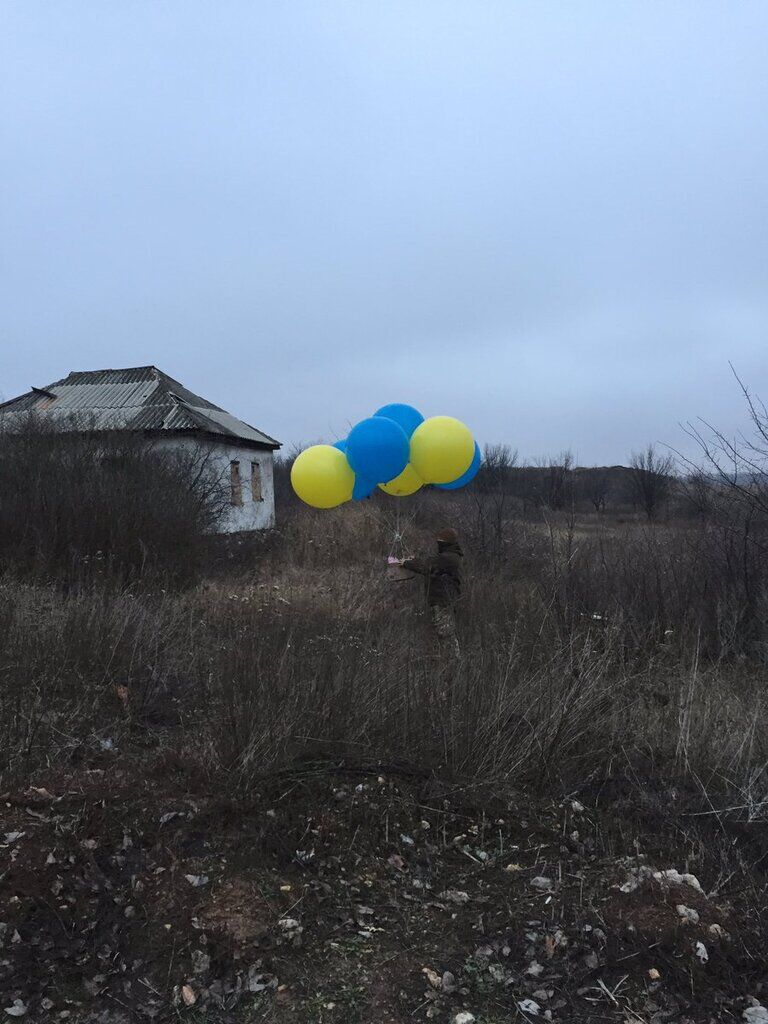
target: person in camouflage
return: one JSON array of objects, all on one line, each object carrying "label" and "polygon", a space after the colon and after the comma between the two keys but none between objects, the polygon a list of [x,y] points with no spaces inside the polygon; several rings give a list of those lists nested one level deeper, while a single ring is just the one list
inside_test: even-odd
[{"label": "person in camouflage", "polygon": [[403,560],[402,564],[404,568],[424,577],[424,593],[435,635],[442,646],[451,650],[458,658],[460,650],[456,627],[455,606],[461,594],[461,575],[463,555],[456,530],[451,528],[445,528],[436,533],[437,553],[429,557]]}]

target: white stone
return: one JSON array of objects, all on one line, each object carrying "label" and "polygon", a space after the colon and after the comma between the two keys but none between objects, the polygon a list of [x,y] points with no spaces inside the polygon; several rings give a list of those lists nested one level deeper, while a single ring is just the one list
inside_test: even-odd
[{"label": "white stone", "polygon": [[685,923],[698,924],[700,919],[699,912],[682,904],[680,904],[676,907],[678,915],[682,918]]},{"label": "white stone", "polygon": [[538,876],[531,879],[530,885],[535,888],[541,891],[548,891],[552,889],[553,884],[551,879],[543,876]]}]

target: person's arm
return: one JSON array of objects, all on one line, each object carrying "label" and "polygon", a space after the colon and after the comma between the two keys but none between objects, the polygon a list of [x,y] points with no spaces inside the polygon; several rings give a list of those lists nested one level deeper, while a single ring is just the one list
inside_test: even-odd
[{"label": "person's arm", "polygon": [[428,561],[422,559],[414,558],[412,559],[407,559],[401,562],[402,567],[408,570],[421,575],[429,575],[430,571],[430,566]]}]

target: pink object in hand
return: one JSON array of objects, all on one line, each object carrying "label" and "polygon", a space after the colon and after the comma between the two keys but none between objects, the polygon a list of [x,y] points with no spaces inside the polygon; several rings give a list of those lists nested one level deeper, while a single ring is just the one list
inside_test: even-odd
[{"label": "pink object in hand", "polygon": [[402,564],[402,560],[389,555],[388,560],[387,574],[390,579],[394,581],[405,581],[413,579],[415,574],[411,571],[404,568]]}]

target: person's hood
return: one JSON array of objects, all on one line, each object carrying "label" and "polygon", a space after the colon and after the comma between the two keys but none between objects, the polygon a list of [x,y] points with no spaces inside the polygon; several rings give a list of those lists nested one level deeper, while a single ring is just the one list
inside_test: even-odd
[{"label": "person's hood", "polygon": [[437,546],[439,553],[453,553],[463,558],[463,552],[459,543],[457,542],[443,542],[439,541]]}]

